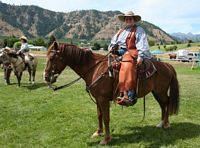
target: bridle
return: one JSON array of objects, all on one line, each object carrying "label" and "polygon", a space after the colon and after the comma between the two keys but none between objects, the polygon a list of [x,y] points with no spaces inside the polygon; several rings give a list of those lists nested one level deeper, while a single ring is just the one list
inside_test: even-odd
[{"label": "bridle", "polygon": [[[57,87],[58,86],[53,87],[52,85],[49,85],[50,88],[55,91],[63,88],[68,87],[72,85],[78,81],[82,78],[84,78],[86,74],[87,74],[92,70],[99,64],[105,60],[110,53],[107,54],[100,60],[89,68],[83,75],[78,77],[77,79],[73,80],[70,82],[61,86]],[[104,72],[104,74],[101,74],[97,79],[98,80],[94,80],[94,82],[93,82],[88,86],[86,87],[86,91],[89,92],[91,87],[99,80],[101,79],[99,77],[103,77],[106,72],[108,71]],[[58,56],[58,53],[60,53],[58,49],[58,51],[54,50],[51,51],[51,52],[53,51],[53,55],[51,60],[55,60],[53,59],[57,57],[55,56]],[[55,74],[53,74],[54,72],[54,70],[51,70],[51,72],[53,75],[54,78],[57,78],[60,74],[61,73]],[[50,66],[52,67],[50,69],[56,68],[55,67],[55,63],[56,63],[55,61],[51,63],[54,64]]]},{"label": "bridle", "polygon": [[[57,78],[60,74],[61,73],[57,73],[55,74],[56,63],[55,65],[58,56],[59,50],[51,50],[49,54],[50,54],[50,58],[49,56],[50,59],[49,59],[51,62],[50,69],[49,67],[50,71],[48,73],[47,77],[46,74],[46,70],[47,66],[45,69],[45,79],[47,79],[48,77],[48,79],[52,77],[55,78]],[[52,54],[54,55],[51,55]]]}]

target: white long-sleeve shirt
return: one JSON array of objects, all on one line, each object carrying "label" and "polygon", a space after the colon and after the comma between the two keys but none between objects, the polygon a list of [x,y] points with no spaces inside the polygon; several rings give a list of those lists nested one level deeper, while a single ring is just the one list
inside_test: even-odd
[{"label": "white long-sleeve shirt", "polygon": [[24,53],[29,51],[29,47],[28,43],[22,43],[19,51],[17,52],[21,52]]},{"label": "white long-sleeve shirt", "polygon": [[[149,50],[149,47],[146,34],[143,28],[139,26],[137,26],[135,34],[136,39],[135,42],[136,47],[138,51],[138,56],[142,58],[151,58],[151,54]],[[127,48],[126,45],[126,40],[131,30],[131,27],[127,28],[125,28],[120,34],[117,39],[117,34],[112,38],[110,46],[111,47],[116,44],[117,44],[121,47],[123,48]]]}]

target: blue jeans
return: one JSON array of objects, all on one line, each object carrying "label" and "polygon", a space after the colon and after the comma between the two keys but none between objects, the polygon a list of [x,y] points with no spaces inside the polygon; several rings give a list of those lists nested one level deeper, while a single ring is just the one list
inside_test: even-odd
[{"label": "blue jeans", "polygon": [[119,57],[120,56],[124,55],[124,53],[128,50],[124,48],[121,48],[117,50],[118,52]]},{"label": "blue jeans", "polygon": [[132,100],[134,100],[136,97],[136,95],[134,91],[133,90],[129,90],[128,93],[128,98]]}]

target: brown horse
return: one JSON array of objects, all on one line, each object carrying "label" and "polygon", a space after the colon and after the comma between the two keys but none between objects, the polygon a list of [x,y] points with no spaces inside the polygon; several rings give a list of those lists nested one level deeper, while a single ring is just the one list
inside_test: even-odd
[{"label": "brown horse", "polygon": [[[97,131],[91,136],[94,137],[102,135],[103,131],[103,122],[105,127],[105,135],[104,139],[99,144],[107,144],[111,139],[109,124],[110,118],[109,107],[109,101],[113,100],[114,93],[116,88],[114,84],[115,82],[113,78],[109,77],[108,72],[108,66],[107,57],[104,55],[93,53],[89,50],[78,48],[77,46],[61,43],[54,42],[48,49],[47,58],[47,63],[44,72],[44,77],[46,82],[50,85],[56,81],[56,79],[66,66],[70,67],[85,81],[87,86],[90,86],[90,90],[93,97],[95,98],[97,106],[98,122],[99,122]],[[145,81],[141,81],[138,86],[138,92],[137,97],[140,98],[144,96],[150,92],[152,92],[155,98],[158,102],[161,108],[162,113],[161,122],[156,126],[166,128],[170,127],[169,123],[168,116],[174,114],[178,114],[179,104],[179,88],[175,70],[170,64],[157,61],[152,61],[157,69],[156,73]],[[167,93],[169,89],[169,94]]]},{"label": "brown horse", "polygon": [[170,54],[168,54],[170,59],[176,59],[177,55],[174,53]]}]

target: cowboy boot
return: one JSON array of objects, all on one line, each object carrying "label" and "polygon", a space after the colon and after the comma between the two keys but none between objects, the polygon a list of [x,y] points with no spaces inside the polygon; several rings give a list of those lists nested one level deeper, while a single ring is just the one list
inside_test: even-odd
[{"label": "cowboy boot", "polygon": [[129,91],[127,92],[128,91],[124,92],[124,97],[118,100],[117,102],[120,106],[121,105],[129,107],[127,106],[133,106],[137,101],[137,99],[136,99],[134,91]]},{"label": "cowboy boot", "polygon": [[118,97],[117,100],[117,104],[125,106],[128,106],[127,103],[126,99],[127,101],[128,99],[128,93],[129,92],[125,91],[124,90],[123,95],[122,97]]},{"label": "cowboy boot", "polygon": [[128,93],[128,99],[133,106],[137,101],[137,99],[135,91],[131,90],[129,90]]}]

